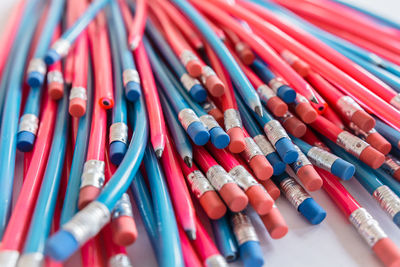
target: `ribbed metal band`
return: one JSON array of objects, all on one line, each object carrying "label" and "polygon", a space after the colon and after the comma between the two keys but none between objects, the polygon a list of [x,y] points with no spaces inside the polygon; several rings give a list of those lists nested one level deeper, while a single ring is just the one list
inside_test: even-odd
[{"label": "ribbed metal band", "polygon": [[276,143],[276,142],[282,138],[284,137],[289,138],[289,137],[284,129],[280,123],[276,120],[272,120],[270,121],[264,125],[264,131],[268,139],[271,143],[274,147]]},{"label": "ribbed metal band", "polygon": [[333,154],[318,147],[313,146],[309,151],[308,150],[307,156],[309,160],[310,160],[312,164],[320,168],[330,172],[333,164],[333,163],[340,158]]},{"label": "ribbed metal band", "polygon": [[179,112],[178,117],[179,120],[184,129],[187,130],[188,126],[194,122],[199,121],[200,123],[200,120],[193,110],[189,108],[184,108],[186,109],[183,109]]},{"label": "ribbed metal band", "polygon": [[363,150],[369,146],[369,144],[357,137],[346,131],[342,131],[338,136],[336,142],[336,143],[348,152],[353,155],[359,158],[359,157]]},{"label": "ribbed metal band", "polygon": [[228,174],[222,166],[218,165],[213,165],[215,166],[210,167],[206,173],[206,176],[208,180],[214,188],[218,191],[226,184],[229,183],[235,183],[235,182],[232,177]]},{"label": "ribbed metal band", "polygon": [[268,102],[270,98],[276,96],[276,95],[272,89],[267,86],[268,85],[262,84],[264,85],[260,85],[257,89],[257,92],[261,100],[265,102]]},{"label": "ribbed metal band", "polygon": [[192,88],[192,87],[201,83],[195,78],[186,73],[184,73],[180,78],[180,80],[182,84],[188,93]]},{"label": "ribbed metal band", "polygon": [[212,76],[216,76],[216,74],[212,68],[208,66],[204,66],[202,69],[202,73],[201,78],[203,84],[205,84],[207,79],[208,78]]},{"label": "ribbed metal band", "polygon": [[238,44],[237,42],[235,46],[235,50],[238,54],[239,53],[244,50],[247,46],[246,44],[242,42],[238,42]]},{"label": "ribbed metal band", "polygon": [[286,85],[286,84],[281,78],[277,77],[275,78],[271,79],[268,84],[271,89],[272,89],[274,93],[275,92],[276,95],[278,90],[281,86]]},{"label": "ribbed metal band", "polygon": [[337,102],[337,106],[346,117],[349,121],[353,115],[356,111],[362,110],[362,109],[357,102],[355,102],[353,98],[349,96],[344,96],[338,99]]},{"label": "ribbed metal band", "polygon": [[86,101],[87,99],[87,95],[86,88],[82,87],[72,87],[70,92],[69,99],[70,100],[74,100],[72,99],[78,98]]},{"label": "ribbed metal band", "polygon": [[127,144],[128,140],[128,127],[125,123],[121,122],[116,122],[118,123],[113,123],[110,127],[109,142],[110,144],[115,141],[119,141],[124,143]]},{"label": "ribbed metal band", "polygon": [[301,94],[297,94],[296,97],[296,102],[299,103],[309,103],[308,99],[302,95]]},{"label": "ribbed metal band", "polygon": [[17,264],[19,257],[20,254],[19,251],[15,250],[0,250],[0,266],[5,267],[15,267]]},{"label": "ribbed metal band", "polygon": [[131,267],[133,266],[130,261],[128,256],[125,254],[120,253],[122,254],[117,254],[111,257],[108,262],[109,263],[108,266],[111,267]]},{"label": "ribbed metal band", "polygon": [[54,70],[47,73],[47,80],[48,84],[53,83],[58,83],[63,84],[64,82],[63,74],[59,71],[58,70]]},{"label": "ribbed metal band", "polygon": [[104,184],[105,180],[104,170],[105,166],[105,165],[104,161],[94,160],[89,160],[85,162],[83,171],[81,177],[81,184],[80,188],[82,188],[86,186],[93,186],[98,188],[102,188]]},{"label": "ribbed metal band", "polygon": [[290,203],[297,209],[302,202],[311,197],[304,189],[300,184],[298,184],[296,180],[290,177],[281,182],[280,184],[280,188],[283,193]]},{"label": "ribbed metal band", "polygon": [[246,191],[251,187],[256,185],[260,186],[260,185],[248,171],[241,165],[237,165],[229,171],[229,174],[240,187],[245,191]]},{"label": "ribbed metal band", "polygon": [[273,147],[265,135],[264,135],[261,134],[254,137],[253,138],[253,139],[258,146],[261,150],[264,156],[266,156],[276,151],[274,149]]},{"label": "ribbed metal band", "polygon": [[180,55],[180,59],[183,65],[186,67],[186,66],[190,61],[194,60],[198,60],[197,56],[189,50],[184,50]]},{"label": "ribbed metal band", "polygon": [[281,124],[285,123],[288,119],[292,118],[295,116],[289,111],[288,111],[281,117],[277,117],[277,118]]},{"label": "ribbed metal band", "polygon": [[225,259],[222,255],[218,254],[216,254],[212,256],[207,258],[204,264],[205,264],[206,267],[228,267],[228,265]]},{"label": "ribbed metal band", "polygon": [[112,212],[112,218],[113,220],[123,216],[133,217],[133,214],[131,201],[128,194],[126,193],[124,193],[121,198],[116,204]]},{"label": "ribbed metal band", "polygon": [[191,189],[192,193],[198,198],[199,198],[205,193],[209,191],[215,191],[213,187],[210,183],[208,179],[204,176],[202,172],[198,170],[195,170],[187,175],[187,179]]},{"label": "ribbed metal band", "polygon": [[383,185],[379,187],[374,191],[373,196],[384,210],[393,218],[394,216],[400,212],[400,200],[398,196],[387,186]]},{"label": "ribbed metal band", "polygon": [[17,265],[19,267],[42,267],[44,264],[44,256],[42,253],[38,252],[33,252],[35,253],[23,253],[19,258]]},{"label": "ribbed metal band", "polygon": [[22,131],[30,132],[36,136],[38,130],[39,124],[39,120],[37,116],[33,114],[26,114],[21,117],[19,125],[19,129],[18,132],[24,132]]},{"label": "ribbed metal band", "polygon": [[200,117],[200,121],[206,126],[208,130],[210,130],[216,127],[220,127],[218,123],[213,116],[207,114]]},{"label": "ribbed metal band", "polygon": [[234,233],[239,246],[249,241],[259,241],[258,237],[249,217],[245,214],[241,212],[240,212],[233,214],[231,220]]},{"label": "ribbed metal band", "polygon": [[212,110],[217,108],[214,102],[209,99],[207,99],[203,104],[202,102],[202,106],[205,111],[205,112],[209,113]]},{"label": "ribbed metal band", "polygon": [[64,39],[59,39],[50,47],[54,50],[62,57],[65,57],[68,53],[71,46],[70,42]]},{"label": "ribbed metal band", "polygon": [[390,155],[387,155],[385,159],[385,161],[381,167],[384,172],[390,175],[394,175],[395,172],[400,169],[400,161],[396,159]]},{"label": "ribbed metal band", "polygon": [[400,109],[400,94],[396,94],[390,101],[390,104],[396,108],[396,109]]},{"label": "ribbed metal band", "polygon": [[264,155],[260,148],[259,147],[254,140],[250,137],[246,137],[245,140],[246,147],[244,151],[241,154],[247,162],[250,162],[252,158],[258,155]]},{"label": "ribbed metal band", "polygon": [[298,158],[295,163],[290,164],[290,165],[297,175],[297,173],[303,166],[309,165],[312,165],[308,158],[307,157],[300,149],[297,145],[293,144],[294,147],[298,153]]},{"label": "ribbed metal band", "polygon": [[140,84],[140,77],[138,71],[134,69],[127,69],[123,71],[123,83],[125,87],[129,82],[135,82],[139,84]]},{"label": "ribbed metal band", "polygon": [[376,132],[376,131],[377,130],[373,129],[369,132],[368,133],[362,130],[356,125],[352,122],[350,121],[348,124],[350,129],[352,130],[354,134],[363,140],[366,140],[369,134]]},{"label": "ribbed metal band", "polygon": [[292,65],[295,61],[299,59],[296,55],[292,54],[291,52],[287,50],[283,50],[280,54],[283,59],[290,65]]},{"label": "ribbed metal band", "polygon": [[240,115],[237,109],[228,109],[224,111],[224,120],[225,130],[228,131],[233,128],[237,127],[242,128],[242,123]]},{"label": "ribbed metal band", "polygon": [[34,58],[30,60],[27,70],[27,73],[35,72],[39,72],[40,74],[45,75],[47,71],[47,66],[43,59],[41,58]]}]

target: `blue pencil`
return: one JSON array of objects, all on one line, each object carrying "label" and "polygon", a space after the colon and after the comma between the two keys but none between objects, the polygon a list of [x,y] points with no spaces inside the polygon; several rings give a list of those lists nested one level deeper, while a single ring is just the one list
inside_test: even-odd
[{"label": "blue pencil", "polygon": [[223,217],[217,220],[211,220],[213,231],[215,238],[217,246],[221,253],[223,255],[227,262],[231,262],[235,261],[238,257],[238,246],[230,224],[227,216],[223,216]]}]

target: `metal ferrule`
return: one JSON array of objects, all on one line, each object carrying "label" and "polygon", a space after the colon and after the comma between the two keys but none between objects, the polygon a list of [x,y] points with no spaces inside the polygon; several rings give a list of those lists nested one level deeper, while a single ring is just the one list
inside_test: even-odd
[{"label": "metal ferrule", "polygon": [[273,147],[265,135],[264,135],[261,134],[254,137],[253,138],[254,142],[255,142],[262,152],[264,156],[266,156],[276,151],[274,149]]},{"label": "metal ferrule", "polygon": [[396,94],[390,101],[390,104],[396,108],[396,109],[400,109],[400,94]]},{"label": "metal ferrule", "polygon": [[356,125],[352,122],[349,122],[349,128],[353,131],[355,135],[364,140],[370,135],[377,132],[375,128],[372,128],[370,131],[366,132],[362,130]]},{"label": "metal ferrule", "polygon": [[242,51],[247,47],[245,43],[241,42],[237,42],[239,43],[236,43],[235,47],[235,51],[238,53],[240,53]]},{"label": "metal ferrule", "polygon": [[368,144],[368,143],[346,131],[342,131],[338,136],[336,142],[336,144],[340,146],[348,152],[354,156],[358,158],[364,149],[371,145]]},{"label": "metal ferrule", "polygon": [[305,97],[302,95],[297,93],[296,96],[296,100],[295,98],[296,105],[302,103],[309,103],[309,102],[306,97]]},{"label": "metal ferrule", "polygon": [[206,113],[208,113],[212,110],[216,109],[217,108],[214,102],[209,99],[207,99],[202,105],[202,106]]},{"label": "metal ferrule", "polygon": [[36,72],[41,73],[39,74],[45,75],[47,71],[47,66],[43,59],[39,58],[35,58],[30,60],[27,70],[27,73]]},{"label": "metal ferrule", "polygon": [[276,95],[278,90],[281,86],[286,85],[282,79],[278,77],[271,79],[268,84],[271,89],[275,92]]},{"label": "metal ferrule", "polygon": [[58,70],[54,70],[47,73],[47,80],[48,84],[53,83],[58,83],[63,84],[64,82],[63,74],[59,71]]},{"label": "metal ferrule", "polygon": [[210,77],[212,76],[216,76],[216,74],[214,70],[210,67],[209,66],[205,66],[202,68],[202,72],[201,77],[200,77],[203,84],[206,84],[206,80]]},{"label": "metal ferrule", "polygon": [[348,96],[342,96],[337,102],[337,106],[346,117],[349,120],[351,120],[351,118],[356,111],[362,110],[362,108],[360,106],[352,97]]},{"label": "metal ferrule", "polygon": [[264,131],[268,139],[274,147],[276,143],[276,142],[282,138],[287,137],[285,138],[289,138],[288,134],[286,132],[280,123],[276,120],[272,120],[270,121],[264,125]]},{"label": "metal ferrule", "polygon": [[241,165],[237,165],[229,171],[229,174],[240,187],[245,191],[246,191],[251,187],[256,185],[260,186],[260,185],[248,171]]},{"label": "metal ferrule", "polygon": [[383,185],[379,187],[374,191],[373,196],[384,210],[393,218],[394,216],[400,212],[400,199],[388,186],[384,185]]},{"label": "metal ferrule", "polygon": [[233,128],[237,127],[242,128],[242,123],[240,115],[237,109],[228,109],[224,111],[224,120],[225,130],[228,131]]},{"label": "metal ferrule", "polygon": [[19,267],[42,267],[44,264],[44,256],[42,253],[38,252],[35,252],[31,253],[23,253],[19,258],[17,265]]},{"label": "metal ferrule", "polygon": [[400,169],[400,161],[390,155],[387,155],[383,164],[381,167],[384,172],[390,175],[394,175],[395,172]]},{"label": "metal ferrule", "polygon": [[213,116],[207,114],[200,117],[200,121],[206,126],[208,130],[210,130],[216,127],[220,127],[218,123]]},{"label": "metal ferrule", "polygon": [[331,168],[333,164],[333,163],[340,158],[333,154],[318,147],[313,146],[309,151],[308,150],[307,156],[311,163],[316,166],[329,172],[331,171]]},{"label": "metal ferrule", "polygon": [[289,202],[297,209],[302,202],[311,197],[305,190],[294,178],[290,177],[281,182],[280,184],[280,188]]},{"label": "metal ferrule", "polygon": [[309,165],[312,165],[308,158],[307,157],[300,149],[297,145],[293,144],[294,147],[298,153],[298,158],[295,163],[290,164],[290,165],[297,175],[297,173],[302,167]]},{"label": "metal ferrule", "polygon": [[129,82],[134,82],[140,84],[140,78],[137,70],[133,69],[127,69],[123,71],[123,83],[125,87]]},{"label": "metal ferrule", "polygon": [[215,191],[213,187],[210,183],[208,179],[204,176],[202,172],[198,170],[195,170],[187,175],[187,179],[190,186],[192,193],[197,197],[195,198],[200,198],[203,194],[209,191]]},{"label": "metal ferrule", "polygon": [[192,87],[200,83],[197,79],[190,76],[189,74],[185,73],[181,76],[180,80],[182,84],[188,93],[192,88]]},{"label": "metal ferrule", "polygon": [[235,183],[235,182],[232,177],[228,174],[222,166],[218,165],[213,165],[215,166],[210,167],[206,173],[206,176],[208,180],[214,188],[218,191],[220,191],[223,186],[228,183]]},{"label": "metal ferrule", "polygon": [[381,228],[376,220],[363,208],[358,208],[357,210],[353,211],[349,217],[350,221],[357,230],[358,232],[367,243],[372,248],[380,239],[388,237],[385,233]]},{"label": "metal ferrule", "polygon": [[89,203],[86,207],[77,213],[72,219],[62,226],[62,229],[71,233],[77,242],[82,245],[97,234],[110,220],[111,214],[107,207],[103,203],[96,201],[92,201],[94,202]]},{"label": "metal ferrule", "polygon": [[187,130],[188,126],[194,122],[200,122],[200,120],[193,110],[189,108],[184,108],[186,109],[183,109],[179,112],[178,117],[179,120],[184,129]]},{"label": "metal ferrule", "polygon": [[285,123],[288,119],[292,118],[295,116],[289,111],[288,111],[281,117],[277,117],[277,118],[281,124]]},{"label": "metal ferrule", "polygon": [[123,216],[133,217],[132,206],[129,196],[127,193],[124,193],[121,198],[116,204],[112,212],[112,220],[116,219]]},{"label": "metal ferrule", "polygon": [[244,151],[241,154],[245,159],[248,162],[250,162],[252,158],[258,155],[264,155],[260,148],[259,147],[254,140],[250,137],[246,137],[245,140],[246,147]]},{"label": "metal ferrule", "polygon": [[39,120],[37,116],[33,114],[25,114],[20,118],[19,128],[18,132],[24,132],[22,131],[30,132],[36,136],[38,130],[39,124]]},{"label": "metal ferrule", "polygon": [[74,100],[72,99],[78,98],[82,99],[86,101],[87,99],[87,97],[86,88],[82,87],[72,87],[70,92],[69,99],[70,100]]},{"label": "metal ferrule", "polygon": [[268,102],[270,98],[276,96],[275,92],[270,88],[266,85],[265,84],[261,85],[257,88],[257,92],[261,100],[265,102]]},{"label": "metal ferrule", "polygon": [[130,261],[128,256],[125,254],[120,253],[122,254],[117,254],[111,257],[108,262],[109,263],[108,266],[111,267],[131,267],[133,266]]},{"label": "metal ferrule", "polygon": [[258,237],[249,217],[245,214],[241,212],[240,212],[233,214],[231,219],[232,223],[233,231],[234,233],[239,246],[249,241],[259,241]]},{"label": "metal ferrule", "polygon": [[206,267],[228,267],[228,265],[225,259],[222,255],[218,254],[216,254],[209,257],[207,258],[204,264],[205,264]]},{"label": "metal ferrule", "polygon": [[71,43],[68,41],[64,39],[59,39],[50,47],[54,50],[62,57],[65,57],[68,53],[71,46]]},{"label": "metal ferrule", "polygon": [[291,51],[285,50],[281,53],[280,52],[281,57],[290,65],[294,64],[296,60],[299,60],[299,58],[295,55],[290,52]]},{"label": "metal ferrule", "polygon": [[118,123],[113,123],[110,127],[109,142],[110,144],[115,141],[119,141],[124,143],[127,144],[128,140],[128,126],[123,122],[116,122]]},{"label": "metal ferrule", "polygon": [[0,253],[0,266],[5,267],[15,267],[17,264],[19,257],[20,254],[19,251],[15,250],[1,250]]},{"label": "metal ferrule", "polygon": [[105,165],[104,161],[96,160],[89,160],[85,162],[84,167],[81,178],[81,185],[80,187],[81,189],[86,186],[93,186],[98,188],[102,188],[103,184],[104,186],[105,178],[104,171]]},{"label": "metal ferrule", "polygon": [[180,58],[180,59],[183,65],[186,66],[190,61],[194,60],[198,60],[198,58],[194,53],[189,50],[185,50],[181,53]]}]

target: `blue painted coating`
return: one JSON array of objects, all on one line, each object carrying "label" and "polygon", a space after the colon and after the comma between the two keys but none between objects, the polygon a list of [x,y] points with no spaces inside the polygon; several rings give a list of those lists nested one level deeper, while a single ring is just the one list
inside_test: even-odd
[{"label": "blue painted coating", "polygon": [[326,211],[312,198],[308,198],[305,200],[299,205],[298,210],[310,223],[314,225],[319,224],[326,218]]},{"label": "blue painted coating", "polygon": [[400,212],[398,212],[398,214],[397,212],[393,218],[393,222],[397,225],[395,226],[400,227]]},{"label": "blue painted coating", "polygon": [[245,267],[260,267],[264,265],[264,262],[263,255],[259,241],[248,241],[239,246],[239,251],[241,260],[242,260]]},{"label": "blue painted coating", "polygon": [[381,168],[374,170],[371,168],[371,172],[372,171],[377,175],[380,181],[391,189],[396,195],[400,197],[400,183],[396,180],[390,175],[384,172]]},{"label": "blue painted coating", "polygon": [[376,124],[375,127],[376,130],[391,143],[392,146],[398,148],[400,143],[400,132],[396,130],[390,126],[383,122],[379,119],[375,117]]},{"label": "blue painted coating", "polygon": [[234,235],[228,219],[225,216],[220,219],[216,220],[211,220],[213,231],[215,238],[217,247],[228,263],[236,260],[238,256],[238,246]]}]

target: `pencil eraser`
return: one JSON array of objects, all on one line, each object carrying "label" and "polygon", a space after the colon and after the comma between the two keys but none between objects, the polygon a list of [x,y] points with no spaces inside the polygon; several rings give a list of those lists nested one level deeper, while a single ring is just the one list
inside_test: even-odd
[{"label": "pencil eraser", "polygon": [[227,210],[227,209],[225,205],[221,199],[215,191],[207,191],[200,197],[199,201],[202,207],[210,219],[215,220],[222,218],[225,214]]},{"label": "pencil eraser", "polygon": [[17,133],[17,147],[19,151],[24,152],[28,152],[32,150],[33,148],[36,137],[37,136],[32,133],[27,131],[22,131]]},{"label": "pencil eraser", "polygon": [[250,204],[259,215],[264,215],[271,211],[274,201],[270,195],[267,192],[261,185],[256,185],[252,186],[245,192],[249,200]]},{"label": "pencil eraser", "polygon": [[127,150],[127,145],[123,142],[119,141],[115,141],[110,144],[110,161],[115,165],[119,165],[122,161],[124,157]]},{"label": "pencil eraser", "polygon": [[51,50],[48,50],[44,58],[44,60],[47,65],[51,65],[55,63],[57,61],[61,59],[61,56],[53,49],[49,49]]},{"label": "pencil eraser", "polygon": [[223,124],[224,126],[224,116],[222,112],[217,108],[215,108],[211,110],[207,113],[210,115],[214,117],[214,118],[222,128]]},{"label": "pencil eraser", "polygon": [[375,128],[375,120],[373,117],[363,110],[358,110],[352,115],[351,120],[355,125],[356,125],[362,130],[366,132],[369,132],[374,126]]},{"label": "pencil eraser", "polygon": [[286,168],[286,164],[281,160],[276,152],[275,152],[268,154],[266,157],[268,161],[269,161],[273,168],[273,175],[278,175],[282,174],[285,170]]},{"label": "pencil eraser", "polygon": [[187,132],[190,137],[196,145],[202,146],[206,144],[209,140],[210,139],[210,135],[208,131],[205,127],[204,124],[199,121],[196,121],[192,123],[187,127]]},{"label": "pencil eraser", "polygon": [[365,140],[368,143],[377,150],[385,155],[386,155],[391,151],[392,147],[390,143],[380,134],[377,132],[375,132],[368,135]]},{"label": "pencil eraser", "polygon": [[111,223],[113,238],[114,243],[120,246],[128,246],[132,244],[136,241],[138,233],[137,230],[135,222],[133,218],[129,216],[120,216],[112,221]]},{"label": "pencil eraser", "polygon": [[296,98],[296,94],[295,90],[290,87],[286,85],[281,85],[277,90],[277,95],[286,103],[292,103],[294,102]]},{"label": "pencil eraser", "polygon": [[251,65],[255,59],[255,55],[254,54],[250,47],[246,46],[244,49],[239,52],[239,55],[244,64],[249,65]]},{"label": "pencil eraser", "polygon": [[308,124],[314,122],[316,119],[318,115],[318,114],[315,110],[311,105],[310,103],[305,102],[301,102],[295,107],[295,111],[298,115],[303,121],[304,122]]},{"label": "pencil eraser", "polygon": [[268,109],[272,112],[275,116],[280,117],[284,116],[287,111],[288,111],[288,107],[287,104],[282,101],[278,96],[273,96],[275,97],[271,97],[266,104]]},{"label": "pencil eraser", "polygon": [[94,186],[86,186],[82,188],[81,188],[79,193],[78,208],[81,209],[82,209],[88,204],[97,198],[101,191],[101,189]]},{"label": "pencil eraser", "polygon": [[258,241],[248,241],[239,246],[239,253],[241,260],[242,260],[245,267],[259,267],[263,266],[264,262],[263,255],[260,245]]},{"label": "pencil eraser", "polygon": [[185,66],[186,69],[190,75],[190,76],[195,77],[199,77],[202,73],[202,67],[199,61],[197,60],[190,60]]},{"label": "pencil eraser", "polygon": [[62,98],[64,93],[64,84],[62,83],[56,82],[52,82],[48,84],[48,92],[50,97],[54,100],[58,100]]},{"label": "pencil eraser", "polygon": [[295,117],[291,117],[286,120],[285,121],[282,125],[288,133],[289,133],[298,138],[302,137],[306,133],[307,127],[305,124]]},{"label": "pencil eraser", "polygon": [[60,230],[49,238],[46,243],[45,248],[45,254],[51,258],[57,261],[61,262],[67,259],[79,248],[79,244],[73,235],[67,231],[64,230]]},{"label": "pencil eraser", "polygon": [[224,95],[225,91],[225,86],[223,82],[221,81],[217,75],[211,75],[206,78],[205,86],[209,91],[212,96],[217,97]]},{"label": "pencil eraser", "polygon": [[207,98],[207,92],[203,87],[202,85],[197,83],[198,84],[196,84],[190,88],[189,93],[192,98],[197,102],[200,103],[204,102]]},{"label": "pencil eraser", "polygon": [[393,217],[393,222],[395,223],[397,227],[400,227],[400,212],[397,212]]},{"label": "pencil eraser", "polygon": [[246,145],[243,131],[242,129],[238,127],[235,127],[228,130],[227,133],[230,137],[229,150],[233,153],[239,153],[244,151],[246,147]]},{"label": "pencil eraser", "polygon": [[76,117],[78,118],[83,116],[86,112],[86,100],[85,100],[81,98],[73,98],[69,103],[69,114],[70,112],[71,116]]},{"label": "pencil eraser", "polygon": [[310,71],[310,67],[307,63],[302,60],[295,60],[291,66],[299,75],[303,77],[307,77]]},{"label": "pencil eraser", "polygon": [[380,260],[384,263],[385,266],[390,267],[396,267],[400,266],[400,251],[398,247],[396,245],[390,238],[386,237],[379,240],[372,248],[372,249],[376,254]]},{"label": "pencil eraser", "polygon": [[210,135],[211,142],[216,148],[221,149],[225,148],[229,145],[230,141],[230,138],[228,134],[220,127],[214,127],[209,131]]},{"label": "pencil eraser", "polygon": [[343,180],[349,180],[354,175],[355,171],[355,166],[350,163],[340,158],[339,158],[332,164],[331,169],[331,173],[336,176]]},{"label": "pencil eraser", "polygon": [[306,189],[310,191],[314,191],[318,190],[322,187],[323,183],[323,181],[312,165],[305,165],[300,168],[296,173],[299,179]]},{"label": "pencil eraser", "polygon": [[267,214],[260,217],[264,225],[272,239],[279,239],[285,236],[288,232],[288,227],[285,220],[284,219],[279,210],[277,207],[273,207],[271,211]]},{"label": "pencil eraser", "polygon": [[246,195],[240,188],[237,184],[233,183],[226,183],[219,191],[219,195],[220,193],[221,197],[227,205],[231,211],[236,212],[237,212],[241,211],[245,209],[248,203],[248,198]]},{"label": "pencil eraser", "polygon": [[34,87],[38,87],[42,85],[44,81],[45,76],[41,73],[36,71],[31,71],[33,72],[29,72],[27,76],[27,82],[29,86]]},{"label": "pencil eraser", "polygon": [[372,168],[375,169],[379,168],[384,162],[385,158],[385,156],[380,152],[375,149],[371,146],[368,146],[362,151],[359,157],[360,160],[365,163]]},{"label": "pencil eraser", "polygon": [[298,207],[298,210],[310,223],[315,225],[320,223],[325,219],[326,215],[326,211],[312,198],[308,198],[302,202]]},{"label": "pencil eraser", "polygon": [[252,157],[250,161],[249,160],[249,165],[258,179],[261,180],[266,180],[270,178],[272,176],[273,172],[273,168],[265,156],[261,155],[257,155],[253,157]]},{"label": "pencil eraser", "polygon": [[134,102],[135,101],[140,97],[141,93],[141,88],[140,83],[138,83],[134,81],[128,81],[130,82],[126,83],[125,90],[126,97],[130,102]]},{"label": "pencil eraser", "polygon": [[268,193],[272,198],[275,202],[278,199],[281,193],[279,189],[271,179],[268,180],[260,182],[267,191]]},{"label": "pencil eraser", "polygon": [[284,137],[279,140],[275,143],[275,146],[276,150],[283,161],[288,164],[292,163],[296,161],[298,157],[298,153],[294,146],[292,142],[289,138]]}]

